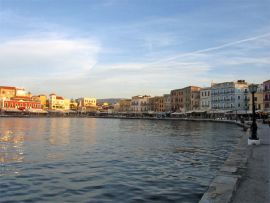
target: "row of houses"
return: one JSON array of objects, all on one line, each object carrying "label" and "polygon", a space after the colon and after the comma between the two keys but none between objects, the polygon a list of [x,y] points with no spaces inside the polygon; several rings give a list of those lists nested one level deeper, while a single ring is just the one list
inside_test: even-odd
[{"label": "row of houses", "polygon": [[48,96],[44,95],[33,95],[29,92],[22,88],[13,87],[9,86],[0,86],[0,110],[6,112],[19,112],[23,111],[35,113],[35,112],[40,113],[47,113],[48,111],[53,112],[59,112],[82,111],[96,111],[96,98],[84,98],[86,97],[75,99],[77,100],[64,98],[53,93]]},{"label": "row of houses", "polygon": [[[252,107],[251,100],[251,94],[248,87],[250,85],[244,80],[238,80],[238,81],[218,83],[212,83],[210,87],[203,88],[195,86],[190,86],[179,89],[171,90],[170,94],[165,94],[162,96],[158,96],[152,97],[148,95],[143,95],[135,96],[130,99],[121,99],[115,108],[115,111],[122,112],[145,112],[149,111],[158,112],[177,112],[181,113],[194,112],[201,112],[206,111],[210,112],[225,111],[233,111],[244,112],[251,111]],[[256,110],[264,112],[270,112],[270,80],[269,80],[259,84],[255,96]]]},{"label": "row of houses", "polygon": [[[140,95],[134,96],[130,99],[121,99],[115,104],[104,103],[99,105],[96,99],[91,97],[88,98],[84,97],[76,99],[67,99],[55,94],[51,94],[47,97],[46,95],[34,95],[22,88],[6,86],[0,86],[0,107],[1,111],[21,112],[20,111],[36,112],[40,113],[44,112],[96,112],[103,111],[111,113],[123,112],[146,113],[156,112],[173,113],[208,112],[219,112],[234,111],[240,113],[251,111],[251,94],[249,91],[249,84],[244,80],[238,80],[238,81],[218,83],[212,83],[209,87],[203,88],[195,86],[190,86],[178,89],[171,90],[169,94],[165,94],[161,96]],[[270,80],[268,80],[259,85],[255,96],[256,110],[263,112],[270,113]]]}]

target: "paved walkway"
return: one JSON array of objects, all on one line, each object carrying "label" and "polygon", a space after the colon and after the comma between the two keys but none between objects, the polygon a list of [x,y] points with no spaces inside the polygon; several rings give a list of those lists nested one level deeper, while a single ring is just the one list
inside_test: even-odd
[{"label": "paved walkway", "polygon": [[232,203],[269,203],[270,201],[270,142],[270,127],[267,125],[259,125],[258,131],[258,135],[261,141],[261,145],[255,146],[249,146],[251,155],[248,159],[247,168],[245,173],[242,178],[233,198]]}]

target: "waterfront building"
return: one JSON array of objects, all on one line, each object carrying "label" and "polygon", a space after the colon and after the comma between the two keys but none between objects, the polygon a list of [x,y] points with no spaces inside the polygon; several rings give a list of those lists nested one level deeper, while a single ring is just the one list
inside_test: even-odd
[{"label": "waterfront building", "polygon": [[10,98],[6,98],[2,99],[0,103],[0,107],[1,109],[5,109],[6,111],[13,110],[20,110],[18,111],[34,109],[41,110],[41,105],[40,101],[38,101],[34,100],[29,97],[25,96],[17,96]]},{"label": "waterfront building", "polygon": [[184,91],[184,112],[196,110],[198,110],[200,106],[200,89],[202,88],[195,86],[188,86],[183,89]]},{"label": "waterfront building", "polygon": [[176,89],[171,91],[171,107],[173,112],[186,112],[199,109],[200,105],[200,87],[194,86],[190,86],[180,89]]},{"label": "waterfront building", "polygon": [[73,99],[71,99],[70,102],[70,110],[77,111],[78,109],[78,103]]},{"label": "waterfront building", "polygon": [[66,109],[65,104],[66,104],[64,98],[60,96],[56,96],[56,94],[52,93],[54,94],[50,94],[49,97],[49,109],[52,110],[64,110]]},{"label": "waterfront building", "polygon": [[160,112],[164,112],[164,100],[163,96],[157,96],[149,98],[149,111]]},{"label": "waterfront building", "polygon": [[145,96],[139,95],[137,96],[133,96],[131,100],[131,111],[136,112],[147,112],[149,109],[149,98],[152,98],[148,95],[143,95]]},{"label": "waterfront building", "polygon": [[46,100],[47,102],[47,98],[45,94],[44,96],[42,93],[42,95],[38,95],[39,99],[41,103],[41,108],[43,109],[47,109],[48,108],[47,104]]},{"label": "waterfront building", "polygon": [[70,99],[64,99],[64,110],[70,110]]},{"label": "waterfront building", "polygon": [[163,95],[164,101],[164,111],[167,112],[171,112],[171,95],[169,94],[165,94]]},{"label": "waterfront building", "polygon": [[263,82],[263,99],[264,111],[269,112],[270,112],[270,80],[266,80],[268,81]]},{"label": "waterfront building", "polygon": [[47,99],[46,95],[37,95],[39,96],[34,96],[30,97],[33,99],[31,100],[38,101],[41,103],[41,108],[43,109],[47,109],[47,101],[46,103]]},{"label": "waterfront building", "polygon": [[0,99],[10,99],[11,97],[15,97],[16,95],[16,87],[6,86],[0,86]]},{"label": "waterfront building", "polygon": [[212,84],[211,91],[211,109],[227,110],[232,111],[247,110],[248,106],[248,86],[247,82],[244,81],[246,80],[239,80],[236,82],[228,82],[218,83]]},{"label": "waterfront building", "polygon": [[131,109],[131,99],[121,99],[119,102],[119,112],[129,112]]},{"label": "waterfront building", "polygon": [[207,111],[211,109],[211,87],[206,87],[208,88],[202,88],[200,91],[200,110],[203,110]]},{"label": "waterfront building", "polygon": [[113,104],[113,112],[120,112],[120,105],[118,101],[117,103]]},{"label": "waterfront building", "polygon": [[149,103],[148,110],[151,111],[156,111],[157,105],[157,101],[158,97],[152,97],[150,98],[149,99]]},{"label": "waterfront building", "polygon": [[[262,84],[259,84],[257,90],[257,91],[254,95],[255,106],[255,110],[263,111],[264,110],[263,95],[263,89],[264,89]],[[248,110],[251,111],[252,111],[252,95],[249,91],[248,96]]]},{"label": "waterfront building", "polygon": [[159,112],[165,112],[164,97],[163,96],[159,96],[157,100],[157,106],[156,111]]},{"label": "waterfront building", "polygon": [[85,111],[89,112],[92,111],[96,111],[97,107],[96,100],[96,98],[92,98],[85,97],[77,99],[78,105],[78,109],[81,111]]},{"label": "waterfront building", "polygon": [[171,111],[174,112],[183,112],[184,108],[184,90],[182,89],[174,89],[173,91],[172,89],[170,94],[171,100]]}]

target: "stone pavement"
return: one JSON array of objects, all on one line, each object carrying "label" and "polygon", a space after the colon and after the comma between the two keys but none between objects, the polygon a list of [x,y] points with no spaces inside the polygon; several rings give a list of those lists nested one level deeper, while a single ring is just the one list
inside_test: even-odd
[{"label": "stone pavement", "polygon": [[258,131],[258,135],[261,141],[261,145],[253,146],[248,146],[250,149],[250,156],[247,163],[247,169],[240,181],[238,188],[235,193],[232,203],[270,203],[270,182],[269,184],[270,178],[270,127],[267,125],[259,125]]},{"label": "stone pavement", "polygon": [[235,149],[224,163],[219,172],[210,185],[207,192],[203,196],[199,203],[227,203],[231,202],[236,203],[266,203],[270,202],[270,189],[269,185],[270,167],[270,127],[267,125],[258,124],[258,135],[261,141],[261,145],[248,146],[247,141],[249,136],[249,132],[241,138]]}]

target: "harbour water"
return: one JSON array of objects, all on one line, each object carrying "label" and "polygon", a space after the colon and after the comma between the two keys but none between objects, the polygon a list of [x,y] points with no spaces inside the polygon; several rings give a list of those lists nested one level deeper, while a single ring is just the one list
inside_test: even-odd
[{"label": "harbour water", "polygon": [[81,118],[0,118],[0,202],[132,202],[198,202],[222,164],[237,143],[243,132],[236,125],[221,123],[161,120],[109,119]]}]

